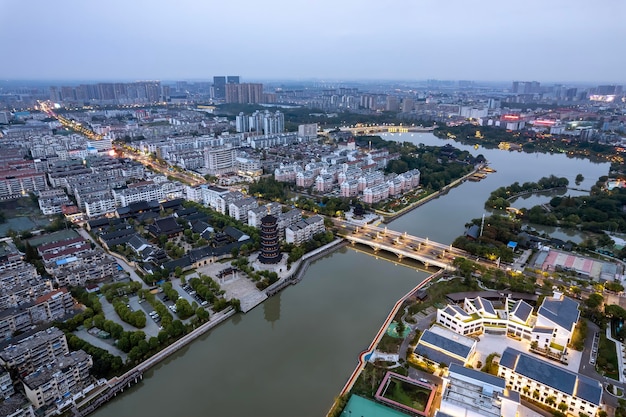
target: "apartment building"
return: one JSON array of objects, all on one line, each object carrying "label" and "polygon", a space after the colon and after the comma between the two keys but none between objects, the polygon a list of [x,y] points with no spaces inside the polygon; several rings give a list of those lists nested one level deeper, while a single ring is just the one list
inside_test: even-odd
[{"label": "apartment building", "polygon": [[300,221],[287,227],[285,230],[285,239],[287,243],[292,243],[296,245],[300,245],[309,240],[315,235],[325,231],[324,218],[318,215],[316,215]]},{"label": "apartment building", "polygon": [[112,190],[116,203],[120,207],[126,207],[132,203],[142,201],[148,201],[155,200],[159,201],[164,199],[165,195],[162,185],[149,182],[143,182],[128,186],[127,188],[117,189]]},{"label": "apartment building", "polygon": [[51,404],[57,400],[66,399],[72,395],[80,393],[83,389],[91,383],[91,378],[89,372],[93,364],[92,357],[82,350],[79,350],[60,355],[55,356],[51,363],[45,365],[23,378],[22,382],[26,396],[32,403],[35,409],[39,409],[45,405]]},{"label": "apartment building", "polygon": [[258,203],[255,197],[248,197],[231,202],[228,207],[228,212],[229,216],[237,220],[242,222],[247,223],[248,219],[248,211],[254,209],[258,207]]},{"label": "apartment building", "polygon": [[55,327],[50,328],[23,338],[16,338],[10,344],[0,351],[0,364],[6,368],[16,369],[20,374],[33,372],[37,369],[53,361],[56,356],[63,355],[69,352],[67,341],[64,333]]}]

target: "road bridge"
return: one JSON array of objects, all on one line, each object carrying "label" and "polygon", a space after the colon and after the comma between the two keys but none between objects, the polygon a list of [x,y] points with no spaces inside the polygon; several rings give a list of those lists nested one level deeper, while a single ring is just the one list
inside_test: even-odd
[{"label": "road bridge", "polygon": [[384,132],[389,133],[397,133],[420,132],[430,132],[434,130],[434,127],[411,126],[409,125],[385,125],[363,126],[357,126],[355,127],[344,127],[339,130],[346,131],[350,131],[354,135],[367,135],[371,134]]},{"label": "road bridge", "polygon": [[357,243],[369,246],[376,252],[382,250],[395,254],[401,260],[405,258],[412,259],[421,262],[427,267],[431,266],[449,270],[457,269],[451,264],[456,257],[474,258],[467,252],[449,245],[442,244],[431,240],[388,229],[370,225],[359,225],[348,222],[341,222],[340,233],[345,239],[353,244]]}]

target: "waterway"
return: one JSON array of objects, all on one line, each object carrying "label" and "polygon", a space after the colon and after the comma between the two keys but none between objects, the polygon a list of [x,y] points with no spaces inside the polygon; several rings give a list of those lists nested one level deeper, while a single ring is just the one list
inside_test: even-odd
[{"label": "waterway", "polygon": [[[313,263],[300,283],[287,289],[246,314],[235,316],[148,372],[142,382],[93,413],[96,417],[147,415],[155,417],[164,416],[323,416],[355,367],[359,353],[367,347],[395,302],[429,274],[345,248]],[[388,227],[448,244],[463,232],[465,223],[485,213],[484,202],[492,190],[516,182],[536,181],[550,174],[568,178],[571,185],[579,172],[586,178],[577,188],[589,189],[599,177],[608,173],[609,164],[569,158],[562,154],[550,155],[520,153],[471,147],[439,139],[429,133],[408,133],[382,136],[386,139],[433,145],[450,143],[475,155],[482,153],[497,172],[478,182],[467,182],[390,223]]]}]

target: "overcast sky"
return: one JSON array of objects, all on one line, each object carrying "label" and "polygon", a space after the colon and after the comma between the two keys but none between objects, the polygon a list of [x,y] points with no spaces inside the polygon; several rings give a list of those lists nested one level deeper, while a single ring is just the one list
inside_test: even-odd
[{"label": "overcast sky", "polygon": [[446,80],[507,81],[511,80],[626,82],[626,0],[300,0],[53,0],[0,0],[0,78],[62,80],[210,79],[213,75],[242,75],[242,81],[265,79],[387,79],[410,80],[437,79]]}]

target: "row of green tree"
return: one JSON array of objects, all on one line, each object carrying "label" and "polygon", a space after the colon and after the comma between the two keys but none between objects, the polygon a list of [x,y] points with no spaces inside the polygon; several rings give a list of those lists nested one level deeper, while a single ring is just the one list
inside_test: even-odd
[{"label": "row of green tree", "polygon": [[146,324],[146,316],[144,312],[140,310],[134,311],[130,309],[126,303],[126,300],[120,299],[116,299],[113,303],[114,310],[123,321],[137,328],[144,328]]},{"label": "row of green tree", "polygon": [[437,136],[444,139],[451,138],[464,144],[471,145],[478,144],[489,149],[497,148],[500,142],[508,142],[521,145],[524,152],[566,153],[568,157],[589,158],[596,160],[606,160],[611,158],[615,152],[614,146],[593,142],[574,140],[567,136],[547,135],[528,130],[516,131],[509,131],[502,128],[487,126],[476,127],[470,124],[457,126],[439,126],[433,133]]},{"label": "row of green tree", "polygon": [[466,251],[474,255],[492,260],[500,259],[503,262],[511,262],[513,259],[513,250],[507,246],[510,241],[516,241],[517,237],[521,230],[521,223],[518,221],[505,216],[496,215],[492,215],[482,220],[481,218],[473,219],[470,223],[466,224],[467,229],[474,225],[482,228],[482,234],[476,239],[466,235],[458,237],[453,243],[453,246]]},{"label": "row of green tree", "polygon": [[332,231],[326,231],[315,235],[309,240],[305,242],[301,245],[297,246],[293,244],[284,244],[282,248],[283,251],[289,253],[288,258],[288,265],[298,260],[305,254],[309,252],[325,245],[333,241],[335,237]]},{"label": "row of green tree", "polygon": [[616,188],[611,191],[595,188],[590,195],[575,197],[554,197],[550,202],[551,212],[547,213],[540,207],[534,207],[524,213],[528,221],[536,224],[555,225],[578,228],[588,231],[596,232],[609,231],[626,232],[626,212],[622,209],[626,204],[626,189]]},{"label": "row of green tree", "polygon": [[526,182],[520,185],[518,181],[506,187],[500,187],[492,192],[490,196],[485,203],[485,207],[503,210],[509,207],[512,200],[519,194],[538,192],[559,188],[567,187],[569,183],[568,179],[564,177],[559,178],[553,175],[541,178],[538,182]]}]

